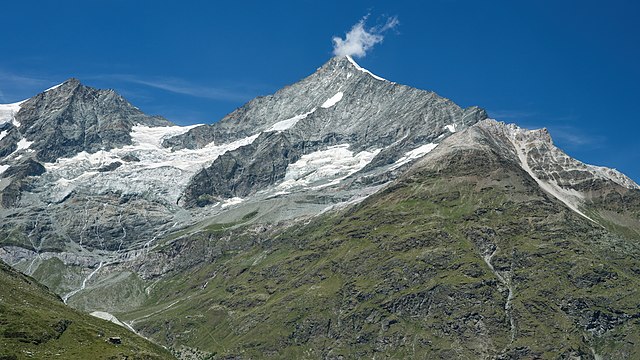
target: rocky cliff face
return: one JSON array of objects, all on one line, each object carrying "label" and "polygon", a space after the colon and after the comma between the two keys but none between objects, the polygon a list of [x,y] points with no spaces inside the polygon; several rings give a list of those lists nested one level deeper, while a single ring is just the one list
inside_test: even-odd
[{"label": "rocky cliff face", "polygon": [[352,142],[357,151],[376,141],[379,148],[393,143],[399,138],[406,136],[414,139],[435,140],[446,125],[465,127],[487,117],[480,108],[462,109],[449,100],[441,97],[433,92],[421,90],[398,84],[380,78],[361,68],[350,57],[334,57],[310,76],[271,95],[256,98],[212,125],[194,128],[182,135],[165,140],[164,145],[176,148],[200,148],[213,141],[223,143],[265,131],[281,131],[302,135],[312,141],[320,141],[333,134],[338,141],[347,140]]},{"label": "rocky cliff face", "polygon": [[[349,57],[335,57],[310,76],[269,96],[252,101],[215,124],[192,129],[183,135],[165,140],[164,145],[176,147],[200,147],[212,141],[226,141],[263,132],[250,146],[253,150],[241,148],[222,156],[196,176],[186,190],[184,200],[186,204],[195,204],[204,197],[243,197],[280,181],[285,177],[287,165],[296,161],[303,155],[310,154],[338,145],[345,145],[356,154],[364,151],[379,152],[368,165],[368,170],[391,164],[408,152],[429,143],[436,144],[445,137],[486,118],[486,112],[476,107],[462,109],[452,102],[433,93],[404,86],[382,79],[361,68]],[[262,177],[253,182],[244,180],[246,175],[259,173]],[[262,149],[281,149],[268,154]]]},{"label": "rocky cliff face", "polygon": [[[0,110],[4,110],[0,127],[3,135],[0,141],[0,164],[4,169],[32,167],[35,160],[41,167],[43,163],[53,162],[60,158],[68,158],[82,152],[93,153],[129,145],[132,141],[130,135],[133,125],[168,126],[170,122],[162,118],[145,115],[112,90],[99,90],[82,85],[77,79],[71,79],[20,103],[0,106]],[[9,191],[2,190],[2,205],[6,207],[18,205],[19,195],[25,187],[23,181],[26,176],[40,175],[43,171],[36,174],[17,171],[4,171],[0,173],[6,183],[13,183],[13,186],[8,185]]]},{"label": "rocky cliff face", "polygon": [[70,79],[59,85],[25,101],[21,102],[12,122],[8,123],[9,133],[19,133],[20,137],[30,144],[27,149],[34,153],[35,159],[41,162],[53,162],[59,158],[70,157],[83,151],[91,153],[101,150],[107,150],[131,144],[130,132],[133,125],[162,126],[173,125],[163,118],[145,115],[112,90],[99,90],[82,85],[77,79]]}]

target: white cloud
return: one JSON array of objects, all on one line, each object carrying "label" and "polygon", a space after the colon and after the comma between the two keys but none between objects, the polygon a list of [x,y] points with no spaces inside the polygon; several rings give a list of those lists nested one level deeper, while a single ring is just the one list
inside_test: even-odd
[{"label": "white cloud", "polygon": [[376,26],[368,29],[364,26],[368,16],[365,16],[346,33],[345,39],[338,37],[333,37],[334,48],[332,53],[336,56],[341,56],[364,57],[369,50],[375,45],[383,41],[384,38],[383,33],[396,27],[399,23],[397,17],[393,17],[387,18],[386,22],[380,26]]}]

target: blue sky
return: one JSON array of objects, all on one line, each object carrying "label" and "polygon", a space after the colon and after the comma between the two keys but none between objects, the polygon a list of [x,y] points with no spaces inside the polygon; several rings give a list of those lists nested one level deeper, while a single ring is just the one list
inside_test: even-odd
[{"label": "blue sky", "polygon": [[341,37],[368,13],[366,27],[382,26],[392,17],[397,17],[399,24],[383,34],[385,39],[356,60],[364,67],[389,80],[436,92],[463,106],[477,105],[487,109],[492,117],[529,128],[548,127],[557,145],[576,158],[589,163],[617,168],[640,183],[640,125],[637,105],[640,94],[640,28],[637,21],[640,11],[637,1],[391,1],[224,1],[58,1],[5,2],[2,7],[0,31],[3,35],[0,62],[0,104],[21,100],[73,76],[89,86],[115,89],[145,112],[162,115],[179,124],[211,123],[255,96],[268,94],[311,73],[333,55],[332,37]]}]

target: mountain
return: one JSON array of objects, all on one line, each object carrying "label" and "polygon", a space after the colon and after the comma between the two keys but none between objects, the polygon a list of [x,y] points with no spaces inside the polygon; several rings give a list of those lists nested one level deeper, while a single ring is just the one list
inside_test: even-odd
[{"label": "mountain", "polygon": [[[14,270],[0,261],[0,285],[3,290],[0,305],[0,358],[5,359],[49,358],[80,359],[94,358],[99,359],[125,358],[134,359],[168,359],[172,358],[169,352],[135,335],[125,328],[72,309],[64,305],[59,297],[33,279]],[[119,338],[120,344],[110,343],[108,338]]]},{"label": "mountain", "polygon": [[[7,169],[1,174],[10,184],[2,190],[7,221],[0,231],[9,242],[37,253],[70,250],[74,253],[97,250],[120,251],[147,247],[161,234],[193,224],[250,195],[263,204],[265,200],[278,203],[284,210],[272,213],[289,217],[316,213],[331,204],[366,195],[391,179],[399,168],[429,150],[445,137],[486,117],[486,112],[477,108],[463,109],[434,93],[410,88],[381,79],[364,70],[348,57],[334,58],[309,77],[272,95],[254,100],[212,125],[185,127],[168,126],[163,120],[146,116],[111,91],[96,90],[81,85],[73,79],[22,103],[14,121],[10,131],[23,133],[28,147],[12,153],[0,162]],[[57,136],[30,137],[33,122],[57,130],[66,122],[80,125],[72,132],[76,138],[97,140],[79,147],[62,147]],[[89,119],[102,119],[107,114],[96,136],[89,133],[97,127],[85,126]],[[306,198],[307,205],[301,207],[297,198]],[[67,109],[83,109],[59,111],[61,101]],[[19,166],[28,168],[18,173],[14,176]],[[207,205],[208,209],[192,209]]]},{"label": "mountain", "polygon": [[240,136],[258,136],[249,145],[225,153],[195,176],[185,190],[183,201],[187,204],[196,204],[208,200],[214,202],[224,198],[247,196],[283,180],[289,165],[307,156],[330,150],[326,155],[332,156],[334,149],[345,147],[347,157],[362,154],[369,158],[363,170],[379,175],[378,168],[392,164],[408,152],[429,144],[436,144],[445,136],[487,117],[484,111],[476,107],[462,109],[450,101],[435,94],[386,81],[362,69],[349,57],[335,57],[310,76],[269,96],[255,99],[212,125],[194,128],[179,136],[165,140],[164,144],[174,147],[201,147],[215,140],[226,142],[238,140]]},{"label": "mountain", "polygon": [[[566,205],[571,198],[547,191],[542,169],[532,171],[534,159],[544,150],[558,153],[546,131],[528,131],[487,119],[446,139],[387,187],[350,208],[324,214],[282,230],[240,221],[209,227],[170,242],[139,266],[149,269],[170,259],[172,270],[154,282],[153,290],[139,309],[120,315],[149,336],[177,346],[197,347],[221,358],[371,358],[375,357],[398,358],[636,358],[640,324],[638,256],[640,252],[637,232],[639,191],[618,184],[623,175],[571,161],[570,166],[581,167],[586,173],[569,172],[562,180],[583,179],[572,188],[563,188],[567,194],[579,194],[577,188],[599,188],[578,210]],[[606,219],[611,211],[600,204],[608,198],[619,205],[618,218],[636,219],[626,227]]]},{"label": "mountain", "polygon": [[[0,207],[0,258],[50,287],[70,305],[80,310],[106,312],[143,335],[168,347],[180,358],[376,358],[636,358],[640,333],[639,286],[640,186],[616,170],[584,164],[557,148],[546,130],[528,130],[489,119],[480,107],[462,108],[434,93],[397,84],[374,75],[347,57],[334,57],[308,77],[269,96],[256,98],[213,124],[180,127],[143,114],[113,92],[88,88],[72,80],[22,103],[0,106],[7,139],[20,149],[0,158],[0,190],[9,200]],[[92,140],[82,145],[52,140],[57,136],[33,137],[27,129],[35,125],[55,131],[64,123],[85,124],[91,119],[104,119],[101,114],[112,115],[93,136],[93,126],[78,125],[72,133]],[[69,111],[62,122],[56,112],[63,98]],[[38,116],[24,104],[37,104]]]},{"label": "mountain", "polygon": [[[172,124],[165,119],[145,115],[112,90],[98,90],[83,85],[76,79],[69,79],[63,83],[47,90],[30,99],[14,104],[3,105],[0,109],[3,113],[2,126],[4,135],[1,149],[3,157],[17,156],[24,153],[33,153],[36,160],[43,162],[52,162],[59,158],[72,156],[82,151],[91,152],[119,147],[131,144],[130,132],[133,125],[167,126]],[[27,150],[21,152],[16,150]]]},{"label": "mountain", "polygon": [[41,175],[44,171],[42,163],[53,162],[60,158],[67,158],[82,152],[94,153],[100,150],[107,150],[132,144],[130,133],[133,125],[164,126],[172,124],[168,121],[159,117],[147,116],[112,90],[97,90],[83,85],[76,79],[71,79],[63,83],[27,100],[14,104],[0,105],[0,157],[2,161],[0,173],[5,179],[12,178],[11,185],[3,188],[1,194],[3,207],[17,206],[23,178],[27,176]]}]

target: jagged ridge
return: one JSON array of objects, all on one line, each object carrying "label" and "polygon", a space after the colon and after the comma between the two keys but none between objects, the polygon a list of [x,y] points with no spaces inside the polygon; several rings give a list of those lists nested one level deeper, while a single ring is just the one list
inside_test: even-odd
[{"label": "jagged ridge", "polygon": [[[241,148],[221,156],[207,169],[196,175],[185,191],[184,201],[189,206],[204,198],[213,197],[213,202],[220,198],[243,197],[265,188],[283,179],[288,165],[298,160],[301,156],[341,144],[348,144],[350,150],[356,153],[363,151],[381,151],[368,166],[367,170],[395,162],[407,152],[428,143],[436,143],[456,130],[460,130],[487,117],[484,110],[474,107],[462,109],[449,100],[427,91],[420,90],[379,79],[364,71],[347,57],[335,57],[310,76],[267,97],[255,99],[215,124],[195,128],[182,135],[165,140],[164,145],[179,148],[176,144],[193,147],[202,146],[212,141],[228,141],[238,135],[247,136],[267,131],[246,148]],[[297,116],[289,127],[274,132],[279,134],[269,134],[269,129]],[[260,179],[245,181],[245,176],[260,175]],[[262,150],[280,148],[277,152],[266,152]],[[278,165],[269,169],[271,162]]]}]

